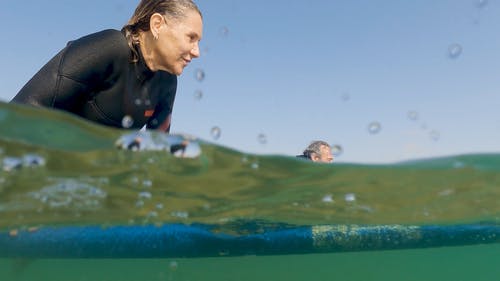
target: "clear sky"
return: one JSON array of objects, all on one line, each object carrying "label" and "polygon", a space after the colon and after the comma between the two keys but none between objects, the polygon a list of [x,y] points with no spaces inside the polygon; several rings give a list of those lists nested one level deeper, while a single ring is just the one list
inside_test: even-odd
[{"label": "clear sky", "polygon": [[[204,37],[201,43],[202,56],[191,63],[180,77],[178,91],[174,108],[172,132],[190,134],[215,143],[249,153],[294,155],[299,153],[313,140],[320,139],[342,147],[342,152],[337,158],[338,162],[384,163],[410,159],[483,152],[495,153],[500,151],[500,0],[315,0],[305,1],[283,0],[198,0],[198,4],[204,16]],[[0,48],[0,100],[9,101],[31,76],[70,40],[104,29],[120,29],[132,13],[138,1],[109,0],[35,0],[13,1],[0,0],[0,20],[3,25]],[[220,138],[214,138],[210,131],[215,127],[220,128]],[[196,79],[197,70],[202,70],[206,76],[200,81]]]}]

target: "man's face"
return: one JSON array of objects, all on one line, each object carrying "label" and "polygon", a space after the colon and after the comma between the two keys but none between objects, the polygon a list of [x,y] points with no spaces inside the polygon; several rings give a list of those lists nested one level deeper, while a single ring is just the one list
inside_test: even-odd
[{"label": "man's face", "polygon": [[331,152],[331,148],[327,146],[323,145],[320,148],[320,154],[314,154],[312,158],[312,161],[316,162],[325,163],[332,163],[333,161],[333,156]]}]

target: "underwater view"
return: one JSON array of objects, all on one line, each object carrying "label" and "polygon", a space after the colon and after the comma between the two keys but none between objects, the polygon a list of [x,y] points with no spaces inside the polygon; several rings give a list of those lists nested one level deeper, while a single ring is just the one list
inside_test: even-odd
[{"label": "underwater view", "polygon": [[[487,154],[413,160],[391,164],[319,164],[290,156],[249,154],[226,148],[192,136],[112,129],[93,124],[66,113],[11,104],[0,103],[0,228],[0,280],[325,280],[493,280],[500,272],[498,268],[500,195],[499,184],[500,155]],[[140,233],[128,240],[130,249],[85,250],[87,239],[110,241],[122,239],[119,230],[109,237],[58,235],[39,240],[41,234],[54,228],[77,227],[77,232],[95,226],[104,233],[120,226],[126,227],[124,233],[150,229],[154,231],[171,228],[176,230],[156,239],[192,240],[185,248],[165,245],[165,253],[150,250],[151,244],[136,240],[155,241]],[[203,225],[208,234],[201,238],[189,232],[201,230]],[[244,242],[262,236],[264,242]],[[27,244],[14,244],[26,237]],[[302,241],[312,239],[311,246]],[[82,239],[67,244],[72,239]]]}]

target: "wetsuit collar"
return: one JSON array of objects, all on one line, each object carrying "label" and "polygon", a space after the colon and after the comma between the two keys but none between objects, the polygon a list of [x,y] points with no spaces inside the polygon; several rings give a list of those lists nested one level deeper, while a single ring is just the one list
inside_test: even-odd
[{"label": "wetsuit collar", "polygon": [[134,44],[134,48],[135,48],[139,56],[138,62],[136,64],[136,74],[138,79],[142,82],[146,80],[151,78],[154,74],[154,72],[149,69],[145,62],[145,60],[138,44]]}]

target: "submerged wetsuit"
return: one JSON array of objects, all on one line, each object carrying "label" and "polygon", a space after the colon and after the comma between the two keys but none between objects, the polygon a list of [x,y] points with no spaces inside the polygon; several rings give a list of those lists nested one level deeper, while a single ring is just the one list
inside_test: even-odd
[{"label": "submerged wetsuit", "polygon": [[134,128],[141,128],[146,124],[148,128],[169,131],[171,115],[177,87],[177,77],[164,71],[151,72],[146,65],[138,47],[139,59],[138,63],[131,63],[131,57],[132,53],[123,34],[116,30],[105,30],[81,38],[71,42],[42,68],[20,91],[11,102],[22,103],[59,109],[71,112],[85,118],[108,126]]}]

